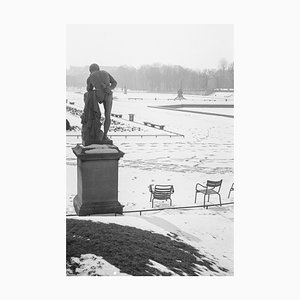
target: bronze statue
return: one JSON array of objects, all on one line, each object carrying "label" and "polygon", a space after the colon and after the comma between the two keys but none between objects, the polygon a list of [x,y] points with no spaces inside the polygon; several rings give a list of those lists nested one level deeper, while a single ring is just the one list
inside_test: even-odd
[{"label": "bronze statue", "polygon": [[[112,142],[107,136],[111,122],[111,113],[113,96],[112,91],[116,86],[117,84],[116,80],[107,72],[103,70],[100,70],[100,68],[97,64],[93,64],[89,66],[90,74],[87,80],[87,91],[84,95],[84,99],[85,103],[84,112],[82,116],[82,138],[84,146],[89,145],[93,143],[100,144],[112,144]],[[98,103],[103,103],[105,119],[104,124],[104,133],[101,129],[101,124],[100,120],[101,116],[100,108]]]}]

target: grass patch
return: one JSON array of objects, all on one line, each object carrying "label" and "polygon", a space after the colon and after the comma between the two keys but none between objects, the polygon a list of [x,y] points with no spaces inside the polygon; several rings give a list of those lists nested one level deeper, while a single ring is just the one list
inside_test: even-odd
[{"label": "grass patch", "polygon": [[[75,275],[77,265],[72,266],[71,257],[79,257],[83,254],[93,254],[102,257],[111,264],[120,269],[120,271],[131,275],[138,276],[160,275],[167,276],[172,274],[158,270],[148,265],[150,259],[155,261],[163,265],[178,275],[186,274],[191,276],[195,276],[201,274],[201,268],[206,271],[209,270],[217,275],[219,270],[227,272],[228,270],[218,267],[214,261],[208,259],[199,253],[197,249],[181,241],[174,235],[170,237],[133,227],[120,225],[112,223],[108,224],[86,220],[80,220],[67,218],[67,263]],[[197,270],[195,268],[196,264],[199,266]]]}]

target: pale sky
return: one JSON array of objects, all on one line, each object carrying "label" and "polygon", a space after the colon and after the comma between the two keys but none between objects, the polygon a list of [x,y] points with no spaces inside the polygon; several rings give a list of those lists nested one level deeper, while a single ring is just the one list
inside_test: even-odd
[{"label": "pale sky", "polygon": [[193,24],[189,25],[140,25],[136,24],[132,25],[97,25],[66,25],[66,66],[84,66],[93,63],[97,63],[101,66],[116,66],[125,65],[138,67],[144,64],[149,64],[156,63],[178,65],[192,69],[217,68],[220,60],[224,58],[229,62],[233,62],[233,25],[197,25]]}]

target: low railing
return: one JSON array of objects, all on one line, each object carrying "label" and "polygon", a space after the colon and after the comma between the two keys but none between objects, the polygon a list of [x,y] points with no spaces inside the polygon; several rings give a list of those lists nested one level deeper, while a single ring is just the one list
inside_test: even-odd
[{"label": "low railing", "polygon": [[[219,204],[206,204],[205,206],[203,205],[184,206],[178,207],[172,207],[156,208],[146,209],[127,211],[123,211],[123,214],[128,213],[140,213],[141,216],[142,212],[158,211],[176,209],[187,209],[200,208],[204,208],[208,209],[208,207],[219,206],[221,205]],[[222,203],[222,207],[224,205],[234,204],[234,202],[225,202],[227,203]],[[117,215],[116,213],[115,216]]]},{"label": "low railing", "polygon": [[[204,208],[208,209],[208,207],[220,206],[220,204],[206,204],[205,206],[203,205],[184,206],[176,207],[169,207],[159,208],[143,209],[135,210],[123,211],[123,214],[119,214],[115,213],[114,216],[121,215],[128,213],[139,213],[140,215],[141,216],[143,212],[160,211],[164,210],[179,209],[187,209],[200,208]],[[234,202],[226,202],[221,205],[222,206],[227,205],[234,204]],[[75,214],[70,214],[65,216],[71,216],[78,216]]]}]

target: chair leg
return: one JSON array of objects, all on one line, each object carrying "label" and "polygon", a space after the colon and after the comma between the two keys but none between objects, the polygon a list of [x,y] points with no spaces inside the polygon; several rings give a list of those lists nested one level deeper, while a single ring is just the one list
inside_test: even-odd
[{"label": "chair leg", "polygon": [[170,197],[170,206],[172,206],[172,199]]},{"label": "chair leg", "polygon": [[231,191],[231,187],[228,195],[228,200],[230,197]]},{"label": "chair leg", "polygon": [[152,198],[152,209],[154,205],[154,198]]},{"label": "chair leg", "polygon": [[220,206],[222,206],[221,200],[221,196],[222,195],[218,194],[220,203]]},{"label": "chair leg", "polygon": [[208,201],[209,203],[210,196],[208,193]]},{"label": "chair leg", "polygon": [[195,191],[195,202],[193,203],[196,203],[197,195],[197,191]]}]

